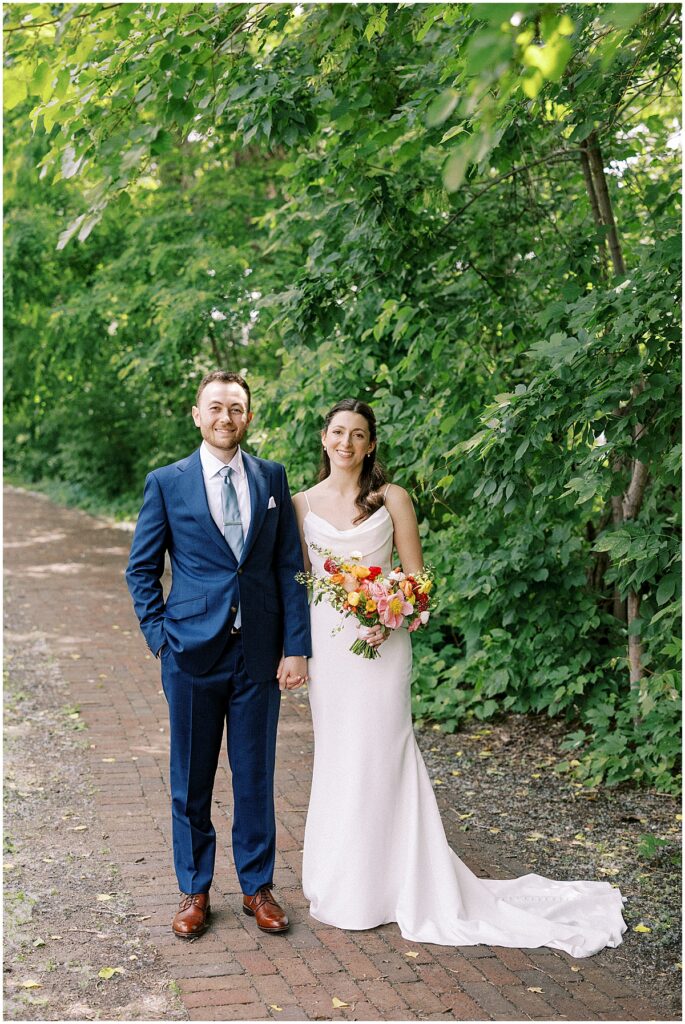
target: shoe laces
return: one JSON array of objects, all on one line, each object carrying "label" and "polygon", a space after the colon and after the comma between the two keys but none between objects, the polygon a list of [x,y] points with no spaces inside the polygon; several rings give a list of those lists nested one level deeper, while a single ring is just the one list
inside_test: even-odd
[{"label": "shoe laces", "polygon": [[278,904],[268,886],[261,886],[252,898],[256,901],[254,905],[256,909],[267,903],[268,903],[278,908]]},{"label": "shoe laces", "polygon": [[207,894],[185,894],[181,893],[182,899],[179,908],[180,911],[184,911],[193,905],[200,906],[199,896],[204,896]]}]

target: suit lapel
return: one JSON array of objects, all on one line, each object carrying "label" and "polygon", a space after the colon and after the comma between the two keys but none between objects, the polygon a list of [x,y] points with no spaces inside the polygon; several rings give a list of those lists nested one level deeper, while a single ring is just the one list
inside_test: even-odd
[{"label": "suit lapel", "polygon": [[216,525],[209,511],[201,462],[198,449],[187,458],[178,464],[179,474],[178,488],[180,495],[194,517],[207,534],[231,564],[235,564],[235,556]]},{"label": "suit lapel", "polygon": [[268,497],[268,483],[265,473],[257,459],[243,452],[242,456],[248,483],[250,498],[250,526],[245,541],[240,563],[244,562],[250,551],[256,537],[261,529],[267,509]]}]

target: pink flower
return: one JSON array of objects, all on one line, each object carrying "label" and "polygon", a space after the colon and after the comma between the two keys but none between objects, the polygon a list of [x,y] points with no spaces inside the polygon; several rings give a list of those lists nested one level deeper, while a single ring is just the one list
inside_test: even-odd
[{"label": "pink flower", "polygon": [[411,622],[408,628],[408,632],[414,632],[423,624],[421,618],[417,615]]},{"label": "pink flower", "polygon": [[372,598],[377,601],[381,598],[387,596],[386,586],[380,582],[365,581],[365,588]]},{"label": "pink flower", "polygon": [[391,629],[395,629],[400,627],[406,616],[411,615],[414,609],[412,605],[407,601],[402,593],[389,594],[385,593],[377,598],[378,612],[379,618],[382,624]]}]

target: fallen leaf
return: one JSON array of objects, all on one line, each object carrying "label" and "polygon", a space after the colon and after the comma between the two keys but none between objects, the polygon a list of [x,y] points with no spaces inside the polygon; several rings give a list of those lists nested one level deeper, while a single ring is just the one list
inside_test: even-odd
[{"label": "fallen leaf", "polygon": [[526,841],[535,842],[546,838],[543,833],[537,832],[533,832],[526,837]]},{"label": "fallen leaf", "polygon": [[451,773],[451,775],[457,777],[461,775],[461,770],[452,770]]},{"label": "fallen leaf", "polygon": [[39,948],[45,945],[45,941],[41,938],[37,938],[34,942],[33,945],[35,948]]},{"label": "fallen leaf", "polygon": [[417,951],[405,951],[405,955],[412,958],[417,958],[419,954]]},{"label": "fallen leaf", "polygon": [[473,812],[466,812],[468,813],[459,814],[459,820],[463,820],[471,816]]},{"label": "fallen leaf", "polygon": [[269,1004],[269,1008],[275,1011],[282,1011],[283,1008],[275,1004]]},{"label": "fallen leaf", "polygon": [[500,833],[501,829],[498,827],[491,827],[489,830],[490,833],[495,834]]},{"label": "fallen leaf", "polygon": [[444,785],[444,783],[442,779],[437,778],[437,779],[434,780],[434,785]]},{"label": "fallen leaf", "polygon": [[119,974],[124,973],[123,967],[117,967],[113,968],[109,967],[104,967],[98,972],[98,976],[106,980],[111,979],[115,974]]},{"label": "fallen leaf", "polygon": [[74,660],[80,660],[81,656],[78,654],[71,654],[70,657]]},{"label": "fallen leaf", "polygon": [[110,757],[106,758],[101,759],[103,763],[114,763],[116,762],[116,758]]},{"label": "fallen leaf", "polygon": [[634,931],[640,933],[649,933],[653,929],[641,923],[633,928]]},{"label": "fallen leaf", "polygon": [[535,993],[542,993],[543,991],[544,990],[540,987],[529,987],[528,986],[527,991]]},{"label": "fallen leaf", "polygon": [[31,989],[35,988],[42,987],[41,983],[31,979],[22,982],[20,987],[27,989]]},{"label": "fallen leaf", "polygon": [[80,825],[78,826],[70,827],[69,830],[76,831],[82,831],[87,830],[88,826],[84,825]]},{"label": "fallen leaf", "polygon": [[334,996],[332,999],[332,1006],[337,1009],[349,1006],[349,1004],[340,1000]]},{"label": "fallen leaf", "polygon": [[96,897],[98,901],[105,902],[113,899],[114,897],[110,894],[103,893],[99,893]]},{"label": "fallen leaf", "polygon": [[576,966],[571,966],[571,971],[575,972],[579,972],[581,969],[580,967]]}]

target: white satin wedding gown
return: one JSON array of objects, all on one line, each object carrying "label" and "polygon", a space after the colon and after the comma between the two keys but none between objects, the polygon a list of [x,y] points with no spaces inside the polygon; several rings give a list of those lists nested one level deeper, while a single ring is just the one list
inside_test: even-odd
[{"label": "white satin wedding gown", "polygon": [[[406,940],[456,946],[483,944],[527,948],[543,946],[560,949],[579,959],[620,944],[626,925],[621,914],[624,896],[607,881],[557,881],[532,873],[510,880],[479,879],[449,848],[429,776],[414,737],[410,706],[411,638],[405,628],[392,632],[375,660],[367,660],[348,651],[357,634],[354,620],[345,618],[324,600],[311,607],[313,655],[309,665],[309,690],[315,741],[313,780],[304,839],[303,890],[315,920],[344,929],[366,929],[396,921]],[[314,548],[314,544],[340,555],[361,552],[364,564],[390,569],[393,546],[393,521],[384,505],[353,529],[340,531],[309,509],[303,525],[314,574],[324,575],[323,558]],[[343,622],[342,631],[331,634]]]}]

